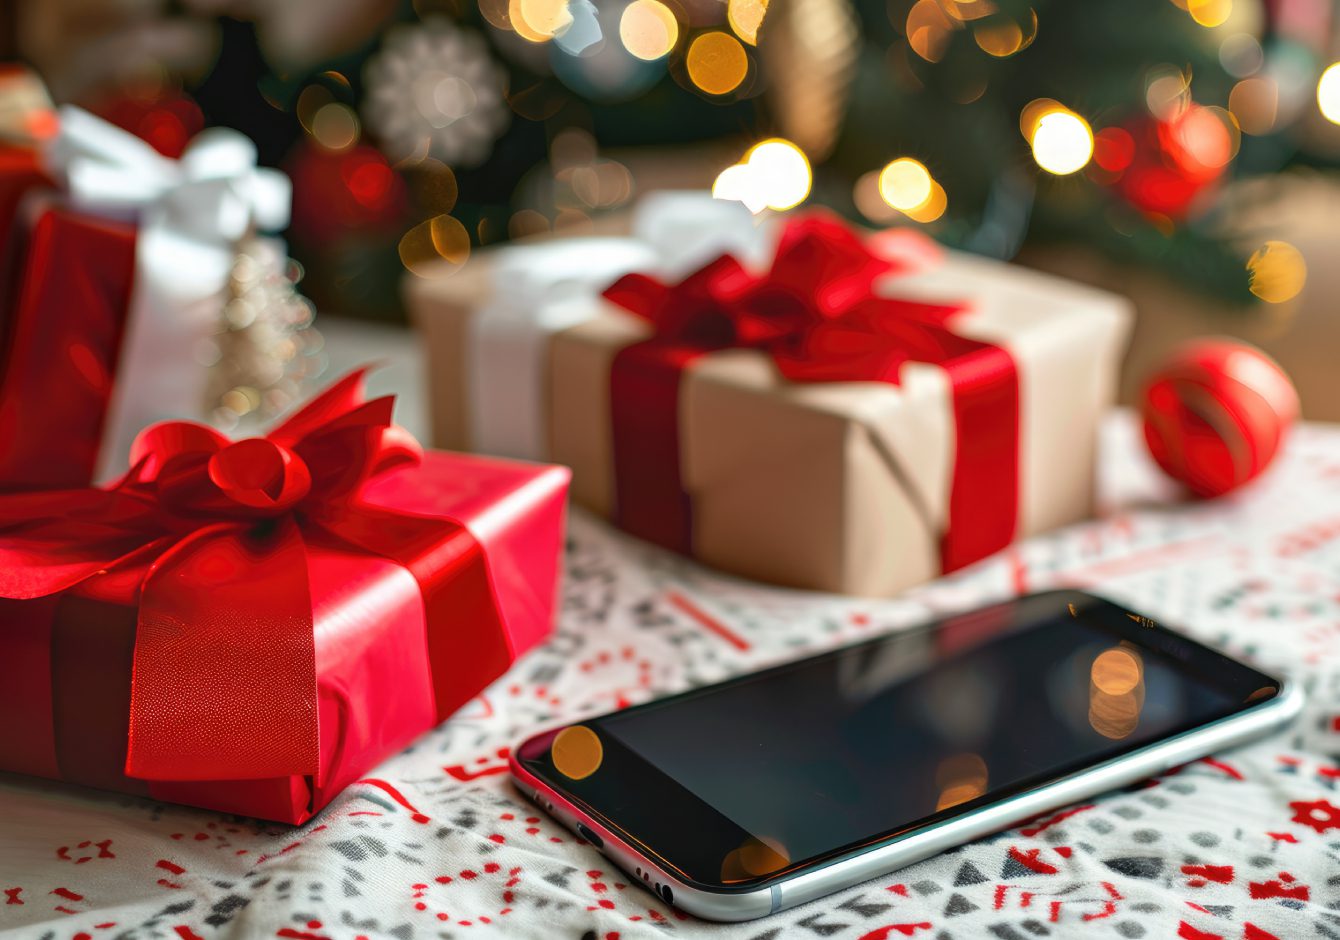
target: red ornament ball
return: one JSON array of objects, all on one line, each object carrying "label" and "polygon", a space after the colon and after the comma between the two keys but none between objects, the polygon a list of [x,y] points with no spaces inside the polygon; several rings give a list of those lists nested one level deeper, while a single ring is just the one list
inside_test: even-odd
[{"label": "red ornament ball", "polygon": [[143,139],[163,155],[173,159],[181,157],[192,138],[204,128],[204,116],[199,106],[183,92],[160,89],[149,95],[120,94],[103,98],[92,105],[90,109],[93,113]]},{"label": "red ornament ball", "polygon": [[1095,159],[1102,168],[1120,174],[1116,187],[1126,201],[1141,211],[1161,214],[1176,220],[1186,216],[1198,198],[1222,178],[1237,149],[1233,135],[1216,110],[1193,104],[1167,121],[1145,117],[1125,129],[1106,129],[1095,137]]},{"label": "red ornament ball", "polygon": [[383,237],[404,227],[408,207],[406,187],[401,177],[378,150],[368,145],[357,145],[342,151],[329,150],[313,142],[303,141],[291,152],[285,163],[293,188],[292,235],[306,244],[319,246],[336,244],[350,235]]},{"label": "red ornament ball", "polygon": [[1226,494],[1260,475],[1271,464],[1289,430],[1299,417],[1299,400],[1292,382],[1276,362],[1253,346],[1229,339],[1206,339],[1182,347],[1149,379],[1142,396],[1143,435],[1155,460],[1168,475],[1185,484],[1196,497],[1212,497]]}]

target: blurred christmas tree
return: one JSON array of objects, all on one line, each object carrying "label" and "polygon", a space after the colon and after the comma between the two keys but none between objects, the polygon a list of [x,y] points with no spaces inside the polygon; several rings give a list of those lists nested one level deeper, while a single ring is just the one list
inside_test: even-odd
[{"label": "blurred christmas tree", "polygon": [[[1248,300],[1248,276],[1241,259],[1212,235],[1214,197],[1242,143],[1239,119],[1226,108],[1235,79],[1228,70],[1259,70],[1265,57],[1247,3],[1239,1],[1237,29],[1224,22],[1230,15],[1230,0],[1200,0],[1191,11],[1166,0],[1106,0],[1078,3],[1061,0],[894,0],[890,5],[860,0],[865,43],[849,96],[851,105],[828,166],[847,176],[866,174],[853,191],[855,204],[867,217],[892,219],[899,211],[935,224],[944,240],[982,253],[1009,258],[1028,238],[1080,240],[1121,258],[1165,267],[1179,279],[1227,298]],[[899,172],[869,173],[891,154],[910,157]],[[1245,66],[1223,49],[1250,42],[1256,59]]]},{"label": "blurred christmas tree", "polygon": [[[219,55],[193,70],[173,67],[186,53],[162,56],[210,123],[233,125],[258,139],[264,157],[287,168],[295,182],[294,247],[309,269],[308,288],[321,306],[374,315],[387,308],[402,270],[450,270],[427,260],[460,262],[477,245],[554,228],[580,228],[659,180],[635,177],[610,151],[680,149],[684,160],[716,160],[691,145],[711,141],[748,151],[737,166],[704,168],[723,198],[739,198],[757,210],[819,200],[868,223],[918,225],[948,244],[1009,258],[1026,242],[1083,243],[1115,258],[1157,267],[1219,299],[1250,299],[1246,255],[1224,241],[1220,193],[1234,177],[1272,172],[1308,154],[1302,127],[1340,109],[1340,71],[1317,85],[1332,28],[1330,4],[1274,0],[464,0],[290,0],[282,4],[178,0],[169,21],[213,26]],[[111,102],[103,110],[141,127],[176,127],[184,112],[170,81],[162,104]],[[162,0],[119,0],[144,13]],[[61,0],[30,11],[79,6],[88,0]]]}]

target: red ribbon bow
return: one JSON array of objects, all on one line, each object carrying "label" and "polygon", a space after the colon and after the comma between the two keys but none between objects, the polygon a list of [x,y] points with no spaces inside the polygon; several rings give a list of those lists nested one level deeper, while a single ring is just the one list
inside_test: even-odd
[{"label": "red ribbon bow", "polygon": [[[110,569],[143,566],[134,654],[126,774],[146,780],[228,780],[320,774],[314,627],[308,568],[308,545],[374,554],[399,562],[415,576],[427,606],[429,626],[444,600],[440,585],[459,576],[471,581],[463,597],[475,622],[469,628],[502,634],[479,544],[454,520],[414,516],[365,503],[359,497],[366,481],[419,460],[423,452],[409,433],[391,423],[392,397],[364,402],[362,370],[342,379],[266,436],[234,442],[205,425],[167,422],[144,430],[133,445],[131,472],[108,488],[0,495],[0,598],[29,599],[58,594]],[[460,703],[451,692],[453,663],[435,660],[431,668],[440,718]]]},{"label": "red ribbon bow", "polygon": [[1005,547],[1014,537],[1018,497],[1019,391],[1015,362],[1005,349],[956,334],[948,324],[963,308],[882,297],[873,291],[876,280],[905,270],[897,261],[871,251],[868,244],[834,215],[816,212],[794,217],[785,224],[769,272],[756,276],[725,254],[672,286],[642,274],[628,274],[606,290],[603,296],[654,324],[656,336],[620,350],[612,364],[611,385],[617,520],[630,532],[688,554],[692,550],[691,499],[680,478],[679,383],[690,364],[704,354],[730,348],[752,348],[768,353],[784,377],[795,382],[876,381],[899,384],[901,367],[911,360],[936,364],[948,373],[953,397],[956,444],[948,523],[941,538],[942,569],[949,571]]}]

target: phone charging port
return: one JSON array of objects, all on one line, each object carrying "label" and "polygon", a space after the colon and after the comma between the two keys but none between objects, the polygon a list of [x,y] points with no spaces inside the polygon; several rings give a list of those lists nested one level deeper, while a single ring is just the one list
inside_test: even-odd
[{"label": "phone charging port", "polygon": [[578,823],[577,828],[579,835],[598,849],[603,847],[603,839],[596,833],[584,824]]}]

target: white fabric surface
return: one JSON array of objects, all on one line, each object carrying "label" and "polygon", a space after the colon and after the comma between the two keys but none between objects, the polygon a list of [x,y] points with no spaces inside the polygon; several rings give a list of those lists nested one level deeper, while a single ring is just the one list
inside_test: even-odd
[{"label": "white fabric surface", "polygon": [[[1119,421],[1109,429],[1103,519],[1031,541],[961,573],[887,601],[856,600],[759,587],[718,575],[625,538],[584,517],[574,518],[561,622],[554,638],[439,729],[368,775],[307,826],[293,829],[31,779],[0,776],[0,934],[23,937],[356,938],[739,936],[1030,940],[1034,937],[1159,938],[1257,940],[1340,936],[1340,795],[1336,795],[1340,676],[1340,428],[1306,427],[1294,438],[1281,467],[1243,494],[1208,504],[1176,504],[1142,459],[1132,424]],[[1027,825],[790,912],[744,925],[713,925],[679,915],[616,871],[604,858],[518,798],[502,770],[507,747],[539,727],[680,689],[1014,593],[1061,584],[1087,587],[1139,607],[1208,641],[1304,679],[1311,695],[1306,714],[1294,729],[1271,740],[1203,762],[1055,821]]]}]

